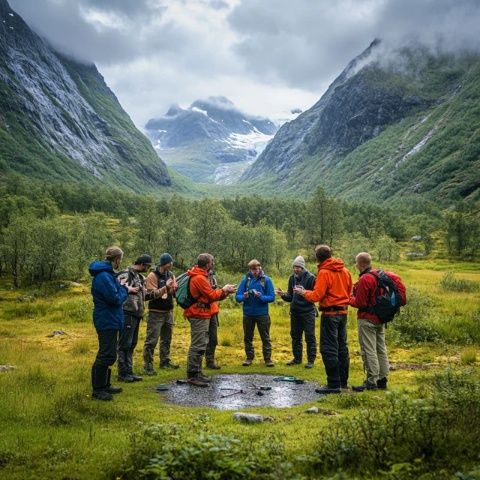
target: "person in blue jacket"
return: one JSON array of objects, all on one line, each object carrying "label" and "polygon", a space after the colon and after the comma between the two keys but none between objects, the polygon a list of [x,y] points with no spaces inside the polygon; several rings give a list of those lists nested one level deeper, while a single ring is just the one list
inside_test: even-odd
[{"label": "person in blue jacket", "polygon": [[93,390],[92,397],[99,400],[112,400],[112,393],[120,393],[123,389],[111,386],[110,380],[111,376],[111,366],[115,363],[117,356],[118,333],[123,329],[124,317],[122,306],[130,293],[137,293],[139,289],[128,286],[125,281],[119,282],[116,277],[114,269],[118,269],[123,258],[123,251],[118,247],[113,246],[106,250],[106,257],[104,261],[95,261],[90,264],[89,271],[93,278],[91,290],[94,305],[93,314],[93,321],[98,335],[99,349],[95,361],[92,367],[92,386]]},{"label": "person in blue jacket", "polygon": [[273,367],[274,364],[271,357],[272,353],[272,346],[269,333],[271,321],[269,315],[269,308],[268,304],[274,301],[275,297],[275,293],[272,280],[264,273],[258,260],[254,259],[248,263],[249,271],[242,280],[237,290],[236,297],[237,302],[243,302],[243,318],[244,340],[246,359],[243,363],[243,366],[250,366],[254,358],[253,336],[256,324],[262,341],[264,362],[267,367]]}]

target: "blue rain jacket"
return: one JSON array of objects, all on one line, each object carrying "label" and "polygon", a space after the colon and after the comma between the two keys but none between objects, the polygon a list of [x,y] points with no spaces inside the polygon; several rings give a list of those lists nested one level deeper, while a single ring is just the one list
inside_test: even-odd
[{"label": "blue rain jacket", "polygon": [[[262,271],[256,280],[250,272],[249,272],[244,276],[237,290],[236,299],[239,303],[243,302],[243,314],[249,316],[261,316],[268,315],[268,303],[273,302],[275,298],[274,286],[272,280]],[[247,299],[243,299],[243,295],[246,290],[257,290],[262,294],[258,298],[253,295],[249,295]]]},{"label": "blue rain jacket", "polygon": [[96,329],[100,331],[105,330],[119,330],[123,329],[124,321],[124,316],[122,306],[128,296],[128,290],[125,286],[120,285],[115,275],[111,262],[107,261],[93,261],[89,267],[89,271],[93,278],[91,290],[94,305],[93,316],[93,321]]}]

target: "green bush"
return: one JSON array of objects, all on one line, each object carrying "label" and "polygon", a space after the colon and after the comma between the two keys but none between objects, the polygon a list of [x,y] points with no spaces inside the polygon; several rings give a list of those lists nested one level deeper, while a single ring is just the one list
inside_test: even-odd
[{"label": "green bush", "polygon": [[477,443],[480,429],[480,382],[464,372],[449,371],[436,375],[423,382],[423,392],[428,398],[411,400],[407,396],[399,394],[388,394],[384,402],[379,398],[376,408],[370,407],[354,417],[343,418],[320,434],[314,450],[305,459],[306,472],[325,473],[341,470],[363,474],[384,471],[389,478],[420,478],[422,473],[428,473],[434,470],[452,473],[469,462],[479,461],[476,449],[471,447]]},{"label": "green bush", "polygon": [[414,289],[409,292],[407,305],[402,308],[399,315],[394,318],[393,322],[389,325],[388,332],[397,344],[410,345],[423,342],[437,342],[441,340],[440,334],[431,322],[432,313],[435,305],[433,300]]},{"label": "green bush", "polygon": [[277,440],[259,441],[240,439],[231,435],[213,434],[206,432],[196,433],[184,426],[155,424],[146,427],[138,434],[134,435],[131,443],[132,449],[120,472],[115,472],[111,478],[162,480],[187,480],[196,479],[209,480],[280,479],[299,479],[304,478],[295,472],[294,467],[286,458],[283,447]]},{"label": "green bush", "polygon": [[455,277],[453,271],[445,273],[440,282],[440,286],[447,291],[462,292],[475,292],[480,290],[480,284],[477,282],[464,279],[460,279]]}]

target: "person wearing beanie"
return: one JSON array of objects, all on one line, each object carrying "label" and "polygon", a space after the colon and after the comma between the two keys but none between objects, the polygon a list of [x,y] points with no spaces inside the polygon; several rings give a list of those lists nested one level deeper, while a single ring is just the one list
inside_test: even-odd
[{"label": "person wearing beanie", "polygon": [[135,293],[130,293],[123,305],[124,321],[124,327],[120,333],[118,347],[118,380],[129,383],[142,380],[141,376],[135,374],[133,370],[133,354],[138,341],[138,335],[140,323],[144,313],[145,300],[149,298],[146,294],[144,273],[148,271],[152,264],[152,256],[144,254],[136,259],[133,265],[118,274],[117,278],[126,284],[139,290]]},{"label": "person wearing beanie", "polygon": [[304,368],[313,368],[316,357],[316,352],[317,346],[315,334],[315,320],[317,312],[314,304],[306,300],[300,295],[293,291],[296,286],[302,286],[307,290],[312,290],[315,282],[315,276],[306,269],[304,257],[298,255],[294,260],[292,265],[293,269],[293,274],[289,277],[287,291],[285,292],[279,288],[276,292],[283,300],[290,303],[290,332],[292,343],[292,347],[293,359],[286,363],[289,365],[302,364],[303,351],[302,336],[305,335],[306,348],[307,352],[307,362]]},{"label": "person wearing beanie", "polygon": [[347,321],[348,307],[352,290],[352,276],[341,259],[333,257],[332,250],[329,245],[318,245],[315,249],[315,254],[318,264],[318,269],[314,289],[306,289],[298,284],[294,289],[295,293],[302,296],[311,303],[319,302],[319,308],[322,313],[320,329],[320,350],[325,368],[327,379],[327,385],[316,389],[317,394],[336,394],[341,392],[341,388],[347,388],[349,373],[349,354],[347,340]]},{"label": "person wearing beanie", "polygon": [[159,366],[163,369],[176,369],[180,366],[172,362],[170,358],[170,352],[174,323],[174,317],[173,313],[174,305],[174,296],[177,285],[175,277],[172,271],[173,263],[173,257],[168,253],[164,253],[159,257],[159,262],[155,270],[148,275],[146,279],[146,286],[147,294],[150,299],[148,304],[149,308],[147,319],[147,328],[146,337],[143,350],[144,372],[147,375],[157,375],[153,366],[154,352],[157,345],[159,342]]},{"label": "person wearing beanie", "polygon": [[115,246],[107,249],[104,261],[93,261],[89,266],[89,271],[92,277],[92,284],[91,291],[94,305],[93,314],[93,320],[98,338],[99,348],[91,372],[92,387],[93,391],[92,398],[100,400],[112,400],[112,394],[120,393],[123,389],[111,386],[111,366],[115,363],[117,356],[117,344],[119,332],[123,329],[124,317],[122,306],[129,294],[137,294],[138,288],[127,285],[125,281],[117,279],[114,270],[119,269],[123,256],[123,252],[120,248]]}]

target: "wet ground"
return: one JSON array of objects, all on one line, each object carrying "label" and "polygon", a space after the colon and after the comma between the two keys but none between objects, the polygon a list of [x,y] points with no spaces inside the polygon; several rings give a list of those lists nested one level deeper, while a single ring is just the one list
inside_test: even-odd
[{"label": "wet ground", "polygon": [[[243,408],[268,406],[273,407],[288,407],[303,404],[319,398],[315,390],[319,385],[315,383],[298,379],[298,383],[284,380],[288,378],[292,381],[292,377],[280,377],[271,375],[251,374],[212,375],[212,382],[206,389],[175,381],[165,385],[166,391],[159,392],[166,402],[176,404],[188,406],[206,406],[224,410],[238,410]],[[281,382],[273,380],[282,378]]]}]

